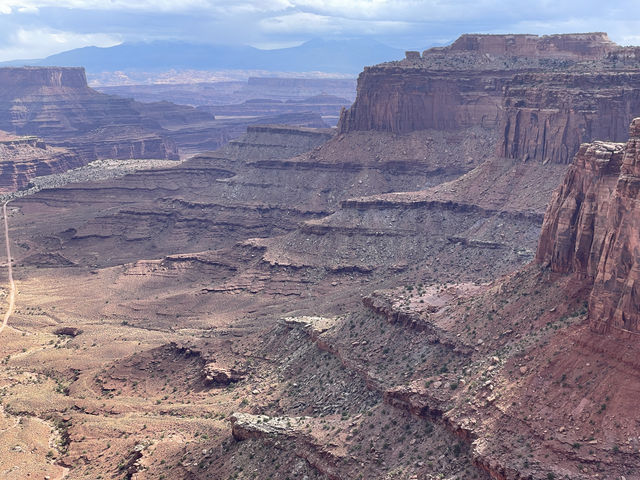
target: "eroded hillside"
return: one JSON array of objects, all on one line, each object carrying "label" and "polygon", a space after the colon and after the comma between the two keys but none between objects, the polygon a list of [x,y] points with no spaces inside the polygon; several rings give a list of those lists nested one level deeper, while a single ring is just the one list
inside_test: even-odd
[{"label": "eroded hillside", "polygon": [[[638,469],[635,424],[637,315],[635,217],[638,121],[627,127],[638,107],[635,51],[612,44],[603,33],[553,36],[464,36],[449,47],[408,54],[405,60],[368,68],[360,76],[357,101],[342,117],[338,130],[257,125],[219,151],[198,155],[176,165],[48,188],[8,203],[10,234],[18,307],[0,338],[1,443],[12,455],[0,457],[0,469],[6,477],[129,478],[487,479],[634,478]],[[601,134],[626,143],[579,144]],[[179,116],[164,125],[178,128]]]}]

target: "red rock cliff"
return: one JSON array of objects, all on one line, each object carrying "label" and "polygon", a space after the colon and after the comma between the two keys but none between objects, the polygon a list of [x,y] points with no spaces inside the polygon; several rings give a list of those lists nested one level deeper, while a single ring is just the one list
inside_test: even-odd
[{"label": "red rock cliff", "polygon": [[571,161],[581,143],[601,138],[619,142],[627,140],[628,126],[634,115],[640,115],[640,71],[617,71],[550,73],[546,72],[515,75],[505,88],[501,129],[503,136],[499,151],[500,155],[509,158],[541,161],[567,164]]},{"label": "red rock cliff", "polygon": [[433,72],[417,68],[406,69],[399,67],[367,67],[360,76],[358,82],[357,99],[353,106],[343,114],[339,126],[340,131],[375,130],[402,133],[427,129],[452,130],[477,125],[495,127],[499,120],[503,81],[509,75],[483,72]]},{"label": "red rock cliff", "polygon": [[619,47],[601,33],[538,36],[532,35],[464,35],[450,46],[427,50],[421,55],[411,51],[405,60],[365,68],[358,80],[357,98],[352,107],[343,112],[339,124],[339,132],[374,130],[402,133],[425,129],[454,130],[481,125],[489,129],[498,128],[502,139],[497,146],[497,155],[518,160],[532,160],[565,164],[569,163],[581,144],[599,138],[626,141],[628,124],[634,116],[640,115],[640,58],[633,49]]},{"label": "red rock cliff", "polygon": [[630,138],[626,146],[615,194],[607,215],[607,227],[594,286],[590,299],[589,314],[593,329],[600,332],[618,331],[639,333],[640,311],[640,119],[635,119],[631,127]]},{"label": "red rock cliff", "polygon": [[0,68],[0,85],[7,89],[12,88],[21,89],[29,87],[55,87],[88,88],[85,72],[84,68],[76,67],[18,67],[14,68]]},{"label": "red rock cliff", "polygon": [[33,177],[61,172],[84,164],[79,157],[66,149],[49,147],[42,141],[36,137],[13,137],[0,131],[0,193],[12,192],[25,187]]},{"label": "red rock cliff", "polygon": [[624,148],[624,144],[596,142],[582,145],[567,173],[563,184],[555,191],[545,216],[536,257],[537,261],[550,266],[553,271],[563,273],[575,273],[583,278],[595,279],[605,234],[607,214],[619,176]]},{"label": "red rock cliff", "polygon": [[593,330],[602,333],[640,334],[640,117],[631,123],[629,138],[627,145],[598,142],[582,145],[563,183],[555,193],[545,217],[536,258],[538,262],[549,266],[554,272],[571,273],[594,283],[589,300],[589,318]]}]

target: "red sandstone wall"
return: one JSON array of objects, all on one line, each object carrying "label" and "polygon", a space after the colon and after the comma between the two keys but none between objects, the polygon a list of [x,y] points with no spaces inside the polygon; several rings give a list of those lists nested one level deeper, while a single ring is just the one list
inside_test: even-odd
[{"label": "red sandstone wall", "polygon": [[593,287],[589,300],[589,318],[593,330],[602,333],[612,333],[629,335],[640,334],[640,118],[636,118],[631,125],[628,142],[624,146],[599,142],[582,146],[567,174],[564,182],[555,193],[545,217],[535,261],[549,266],[553,271],[572,274],[593,280]]}]

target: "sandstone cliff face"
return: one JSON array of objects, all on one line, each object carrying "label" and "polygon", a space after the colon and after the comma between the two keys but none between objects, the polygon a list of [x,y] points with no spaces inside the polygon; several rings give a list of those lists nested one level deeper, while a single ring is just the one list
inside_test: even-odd
[{"label": "sandstone cliff face", "polygon": [[83,68],[74,68],[70,67],[64,68],[18,67],[14,68],[0,68],[0,84],[7,88],[13,88],[22,89],[28,87],[53,87],[88,88],[85,72]]},{"label": "sandstone cliff face", "polygon": [[85,162],[100,158],[114,158],[127,159],[140,155],[144,158],[161,158],[178,159],[176,144],[164,135],[163,127],[157,119],[158,109],[163,107],[169,121],[172,117],[187,118],[200,122],[204,113],[199,112],[194,116],[182,111],[190,107],[178,109],[174,104],[144,107],[132,100],[98,93],[87,86],[85,74],[83,68],[42,67],[25,67],[21,68],[0,68],[0,128],[17,135],[36,135],[43,138],[52,145],[72,147]]},{"label": "sandstone cliff face", "polygon": [[358,93],[354,105],[342,113],[338,131],[376,130],[403,133],[425,129],[453,130],[477,126],[499,131],[502,138],[496,151],[497,155],[512,159],[568,164],[582,143],[600,138],[616,141],[626,141],[629,121],[640,112],[639,59],[634,49],[620,47],[612,42],[603,33],[539,36],[532,35],[465,35],[449,46],[427,50],[421,55],[410,51],[405,60],[365,68],[358,81]]},{"label": "sandstone cliff face", "polygon": [[26,186],[32,177],[57,173],[79,166],[83,163],[79,157],[67,149],[50,147],[36,137],[20,137],[0,136],[0,192],[4,193],[17,190]]},{"label": "sandstone cliff face", "polygon": [[179,155],[177,145],[170,139],[138,126],[129,126],[124,128],[120,126],[103,126],[81,135],[55,142],[58,146],[64,147],[76,153],[85,163],[97,159],[178,159]]},{"label": "sandstone cliff face", "polygon": [[496,126],[500,118],[500,108],[503,82],[508,75],[482,72],[467,72],[457,75],[452,72],[432,72],[421,69],[406,69],[395,67],[378,66],[365,68],[358,81],[358,96],[353,106],[342,115],[339,125],[340,132],[364,130],[378,130],[402,133],[427,129],[451,130],[480,125],[492,128]]},{"label": "sandstone cliff face", "polygon": [[555,192],[545,218],[536,258],[539,263],[549,265],[554,272],[570,273],[594,283],[589,300],[589,318],[593,330],[602,333],[612,332],[639,333],[640,307],[640,268],[639,264],[640,212],[638,201],[640,194],[640,118],[633,120],[630,130],[630,138],[626,145],[597,142],[582,146],[561,187]]},{"label": "sandstone cliff face", "polygon": [[131,100],[99,94],[87,86],[83,69],[54,67],[33,68],[18,68],[0,69],[0,79],[2,87],[0,94],[0,128],[21,135],[37,135],[61,138],[75,134],[87,132],[105,124],[140,125],[144,122],[139,113],[133,109]]},{"label": "sandstone cliff face", "polygon": [[226,151],[232,156],[243,155],[252,161],[290,158],[318,147],[330,140],[335,135],[335,130],[275,125],[256,125],[247,127],[245,136],[235,140],[231,140],[226,147]]},{"label": "sandstone cliff face", "polygon": [[634,115],[640,114],[640,72],[567,73],[544,73],[515,75],[505,88],[501,129],[503,137],[499,150],[500,155],[509,158],[566,164],[570,162],[581,143],[599,139],[621,142],[627,140],[628,126]]},{"label": "sandstone cliff face", "polygon": [[631,127],[630,139],[626,146],[615,194],[607,215],[607,228],[593,291],[590,299],[589,314],[593,329],[600,332],[606,332],[611,330],[640,333],[640,205],[638,201],[640,197],[640,119],[635,119]]},{"label": "sandstone cliff face", "polygon": [[575,273],[584,278],[595,279],[605,233],[607,214],[617,182],[625,144],[595,142],[591,144],[583,144],[580,149],[562,184],[554,193],[544,221],[536,256],[537,262],[550,265],[553,271],[564,273]]}]

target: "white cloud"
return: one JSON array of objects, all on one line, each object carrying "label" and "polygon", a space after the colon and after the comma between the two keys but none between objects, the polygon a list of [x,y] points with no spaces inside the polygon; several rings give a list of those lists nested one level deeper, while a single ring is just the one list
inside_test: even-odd
[{"label": "white cloud", "polygon": [[132,10],[155,11],[169,12],[174,11],[186,11],[201,8],[206,8],[211,6],[211,2],[206,0],[181,0],[177,1],[173,0],[0,0],[0,13],[6,10],[27,11],[36,11],[41,8],[49,7],[88,10]]},{"label": "white cloud", "polygon": [[280,12],[295,7],[295,2],[290,0],[243,0],[232,2],[218,1],[212,1],[208,2],[209,6],[212,10],[229,14],[254,13],[261,13]]},{"label": "white cloud", "polygon": [[[0,13],[8,14],[14,11],[34,11],[43,7],[83,10],[145,11],[152,12],[181,12],[198,11],[240,13],[259,12],[264,13],[290,11],[311,13],[333,17],[356,19],[419,21],[458,21],[481,17],[488,18],[496,15],[496,20],[503,18],[536,18],[553,14],[592,16],[599,19],[607,14],[599,0],[576,0],[560,2],[556,0],[516,0],[510,3],[499,0],[302,0],[0,0]],[[617,5],[608,7],[608,11],[631,12],[637,0],[618,0]]]},{"label": "white cloud", "polygon": [[10,36],[9,41],[0,48],[0,61],[16,59],[31,59],[42,58],[58,52],[86,46],[95,46],[106,47],[118,44],[121,40],[115,36],[103,34],[85,34],[47,29],[37,29],[29,30],[20,28]]},{"label": "white cloud", "polygon": [[39,12],[39,8],[37,6],[33,5],[24,5],[17,8],[17,12],[24,14],[28,13],[30,14],[37,13]]},{"label": "white cloud", "polygon": [[260,21],[260,25],[263,31],[267,33],[306,34],[316,35],[323,34],[329,35],[344,34],[355,35],[398,32],[406,29],[411,24],[407,22],[395,21],[367,21],[321,15],[304,12],[295,13],[267,18]]},{"label": "white cloud", "polygon": [[381,20],[422,22],[439,21],[454,21],[459,22],[470,18],[494,15],[508,16],[514,10],[524,14],[529,10],[526,3],[511,8],[506,6],[504,1],[494,0],[461,0],[453,1],[431,0],[294,0],[295,7],[321,14],[363,20]]},{"label": "white cloud", "polygon": [[[426,20],[430,19],[447,20],[459,19],[484,12],[488,13],[497,11],[506,12],[510,11],[501,0],[459,0],[455,1],[431,0],[0,0],[0,11],[7,12],[23,10],[34,11],[41,8],[66,8],[80,10],[142,11],[157,12],[179,12],[204,11],[235,14],[281,12],[288,10],[311,13],[333,17],[367,20]],[[524,4],[517,8],[521,11],[525,8]]]}]

